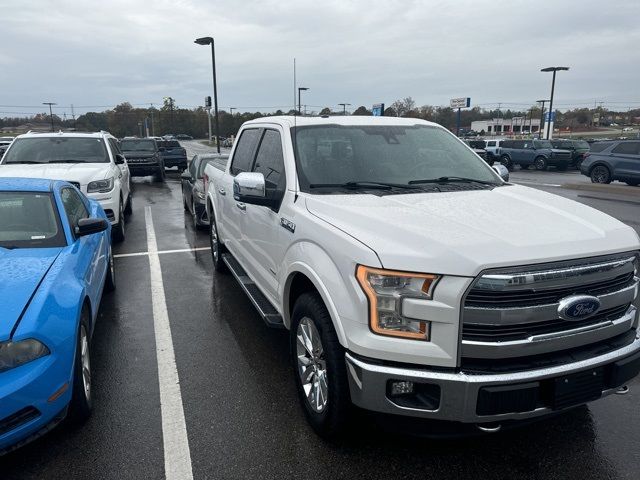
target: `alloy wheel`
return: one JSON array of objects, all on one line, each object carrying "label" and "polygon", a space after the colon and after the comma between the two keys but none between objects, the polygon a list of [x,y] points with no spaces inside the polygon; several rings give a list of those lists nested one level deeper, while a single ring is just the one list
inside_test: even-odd
[{"label": "alloy wheel", "polygon": [[214,262],[217,262],[219,253],[218,248],[218,242],[217,231],[215,222],[212,218],[210,221],[210,245],[213,258]]},{"label": "alloy wheel", "polygon": [[298,372],[303,390],[308,404],[315,412],[320,413],[324,411],[327,405],[328,397],[328,390],[326,362],[324,352],[320,335],[313,321],[307,317],[303,317],[299,322],[296,333],[296,351],[298,366]]},{"label": "alloy wheel", "polygon": [[89,346],[86,328],[82,324],[80,331],[80,339],[81,357],[82,373],[83,391],[86,399],[90,402],[91,396],[91,371]]}]

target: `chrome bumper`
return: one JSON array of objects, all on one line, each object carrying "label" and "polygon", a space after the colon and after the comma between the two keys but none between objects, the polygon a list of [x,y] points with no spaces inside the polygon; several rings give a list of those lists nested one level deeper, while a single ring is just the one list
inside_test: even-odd
[{"label": "chrome bumper", "polygon": [[[493,415],[481,415],[477,413],[479,396],[484,387],[506,387],[523,385],[561,377],[620,362],[632,357],[640,356],[640,333],[636,332],[632,343],[611,352],[585,360],[536,370],[496,374],[471,374],[463,372],[445,372],[388,366],[369,363],[359,359],[349,353],[345,354],[352,402],[359,407],[376,412],[469,423],[495,422],[530,418],[544,415],[559,410],[549,407],[536,407],[529,411],[497,414]],[[389,380],[400,381],[411,381],[417,384],[435,385],[439,392],[439,401],[436,409],[415,408],[399,405],[395,399],[388,394],[388,384]],[[602,389],[602,396],[615,392],[620,385],[610,385]]]}]

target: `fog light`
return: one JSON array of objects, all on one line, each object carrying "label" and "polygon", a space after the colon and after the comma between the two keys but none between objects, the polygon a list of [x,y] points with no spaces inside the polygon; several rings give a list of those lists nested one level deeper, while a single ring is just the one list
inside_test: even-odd
[{"label": "fog light", "polygon": [[390,395],[395,396],[405,395],[414,393],[414,383],[411,381],[391,381]]}]

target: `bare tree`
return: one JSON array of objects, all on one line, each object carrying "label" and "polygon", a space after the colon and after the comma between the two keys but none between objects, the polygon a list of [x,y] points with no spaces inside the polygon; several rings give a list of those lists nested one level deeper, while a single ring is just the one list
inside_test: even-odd
[{"label": "bare tree", "polygon": [[416,104],[414,100],[410,97],[405,97],[407,98],[397,100],[392,103],[390,107],[395,111],[397,116],[405,116],[409,112],[415,110]]}]

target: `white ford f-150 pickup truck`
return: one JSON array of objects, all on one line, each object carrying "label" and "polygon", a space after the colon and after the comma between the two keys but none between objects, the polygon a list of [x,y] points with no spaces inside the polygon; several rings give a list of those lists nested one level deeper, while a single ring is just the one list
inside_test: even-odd
[{"label": "white ford f-150 pickup truck", "polygon": [[634,229],[590,207],[545,192],[505,182],[473,151],[440,125],[413,119],[349,116],[320,118],[268,117],[244,123],[227,164],[206,166],[205,179],[212,255],[216,272],[231,271],[268,325],[288,329],[295,380],[303,408],[313,428],[324,437],[337,434],[346,422],[351,403],[371,411],[475,424],[486,432],[499,429],[502,424],[560,411],[614,393],[626,393],[628,382],[640,371],[640,343],[637,305],[640,241]]}]

